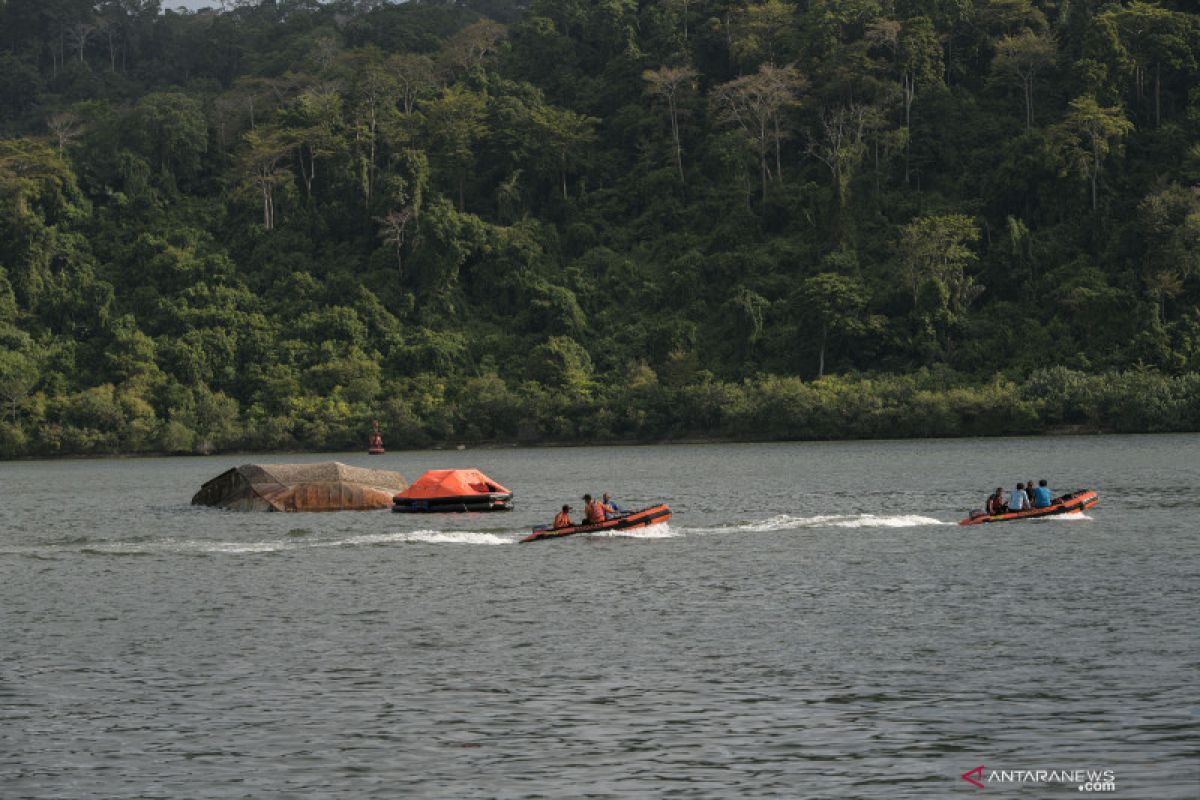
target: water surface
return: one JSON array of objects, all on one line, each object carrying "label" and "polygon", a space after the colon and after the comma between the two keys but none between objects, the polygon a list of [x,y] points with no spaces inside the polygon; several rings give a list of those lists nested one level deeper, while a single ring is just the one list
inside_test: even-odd
[{"label": "water surface", "polygon": [[[1200,797],[1200,715],[1196,610],[1200,436],[1147,436],[415,452],[336,456],[347,463],[400,470],[411,480],[428,468],[477,466],[517,492],[518,511],[493,515],[245,514],[190,507],[189,498],[205,479],[243,461],[325,460],[324,455],[0,463],[0,796],[11,798],[935,797],[973,789],[958,777],[969,769],[1113,769],[1118,797]],[[624,536],[587,536],[515,546],[532,525],[548,523],[558,505],[607,490],[629,507],[668,501],[676,514],[669,524]],[[1095,487],[1102,504],[1082,517],[965,528],[953,524],[997,485],[1043,477],[1058,491]],[[1080,796],[1076,784],[1028,787],[1024,796]]]}]

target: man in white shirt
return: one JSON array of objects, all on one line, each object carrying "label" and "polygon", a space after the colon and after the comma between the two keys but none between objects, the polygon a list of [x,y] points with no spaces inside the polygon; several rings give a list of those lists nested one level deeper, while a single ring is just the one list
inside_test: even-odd
[{"label": "man in white shirt", "polygon": [[1025,486],[1023,483],[1018,483],[1015,489],[1010,496],[1008,504],[1008,512],[1015,512],[1027,510],[1032,507],[1028,496],[1024,490]]}]

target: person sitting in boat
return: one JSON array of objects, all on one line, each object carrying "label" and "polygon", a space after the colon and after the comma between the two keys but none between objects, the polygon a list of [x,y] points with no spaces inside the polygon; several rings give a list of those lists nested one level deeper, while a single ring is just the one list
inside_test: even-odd
[{"label": "person sitting in boat", "polygon": [[620,506],[614,501],[610,497],[609,493],[605,492],[602,496],[600,503],[602,505],[606,519],[612,519],[630,512]]},{"label": "person sitting in boat", "polygon": [[605,520],[605,512],[601,504],[594,501],[590,494],[585,494],[582,499],[585,501],[584,512],[586,523],[591,524],[602,522]]},{"label": "person sitting in boat", "polygon": [[1008,512],[1015,512],[1024,511],[1031,508],[1029,498],[1025,490],[1025,484],[1019,482],[1009,498],[1008,505]]},{"label": "person sitting in boat", "polygon": [[1007,513],[1008,507],[1005,501],[1005,494],[1002,487],[997,487],[994,493],[987,499],[985,507],[987,515],[998,515]]},{"label": "person sitting in boat", "polygon": [[555,517],[552,526],[555,529],[571,527],[574,525],[570,517],[571,506],[564,504],[561,511]]},{"label": "person sitting in boat", "polygon": [[1032,490],[1032,496],[1031,500],[1033,508],[1049,508],[1053,503],[1053,496],[1047,485],[1047,481],[1044,479],[1039,480],[1037,488]]}]

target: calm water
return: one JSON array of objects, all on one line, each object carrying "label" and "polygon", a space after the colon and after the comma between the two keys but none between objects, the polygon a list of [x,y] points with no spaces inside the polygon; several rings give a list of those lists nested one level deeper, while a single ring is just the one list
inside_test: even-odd
[{"label": "calm water", "polygon": [[[324,460],[317,456],[0,463],[0,797],[9,798],[933,797],[976,791],[958,776],[982,764],[988,770],[1113,769],[1118,798],[1200,797],[1200,650],[1195,592],[1200,574],[1200,436],[1161,436],[427,452],[337,456],[348,463],[398,469],[412,480],[427,468],[476,465],[516,491],[520,510],[503,515],[413,516],[380,512],[252,515],[189,507],[190,495],[209,477],[246,460]],[[626,537],[585,537],[517,546],[514,540],[584,493],[607,490],[629,507],[667,500],[676,514],[671,524]],[[1059,491],[1095,487],[1103,502],[1084,517],[965,528],[953,524],[997,485],[1043,476]],[[1026,787],[1020,796],[1079,797],[1072,783]],[[989,785],[989,797],[1019,793]]]}]

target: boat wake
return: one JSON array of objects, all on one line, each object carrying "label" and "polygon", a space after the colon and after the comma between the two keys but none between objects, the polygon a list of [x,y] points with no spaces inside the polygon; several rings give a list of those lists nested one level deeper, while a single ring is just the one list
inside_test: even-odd
[{"label": "boat wake", "polygon": [[[385,539],[390,542],[436,544],[485,545],[489,546],[514,544],[514,539],[491,533],[467,531],[454,531],[421,530],[384,535],[377,537],[354,537],[364,539],[374,538]],[[360,543],[351,541],[347,544],[356,544]]]},{"label": "boat wake", "polygon": [[491,533],[459,530],[446,531],[429,529],[430,530],[402,531],[389,533],[356,535],[343,538],[311,543],[311,546],[330,547],[378,546],[396,544],[454,544],[477,545],[497,545],[512,544],[514,540]]},{"label": "boat wake", "polygon": [[447,544],[495,546],[515,543],[515,537],[482,532],[460,531],[419,530],[379,534],[366,534],[327,539],[309,539],[290,535],[286,538],[252,541],[172,540],[148,541],[94,541],[85,539],[77,542],[56,543],[44,546],[26,546],[4,549],[0,552],[34,557],[67,553],[72,551],[88,556],[227,555],[264,555],[280,553],[294,553],[321,548],[384,546],[398,544]]},{"label": "boat wake", "polygon": [[[421,530],[335,536],[330,538],[310,536],[307,530],[293,530],[283,537],[264,540],[237,541],[187,540],[120,540],[98,541],[84,537],[62,540],[41,546],[22,546],[4,549],[0,552],[39,557],[53,557],[70,552],[93,556],[148,556],[173,554],[186,556],[239,555],[267,555],[283,553],[297,553],[318,548],[357,547],[380,547],[400,544],[494,546],[515,544],[526,533],[522,531],[483,532],[479,531],[425,529]],[[802,516],[781,514],[763,520],[713,527],[695,527],[673,526],[666,522],[642,528],[602,531],[580,534],[590,538],[664,539],[698,535],[843,528],[910,528],[952,525],[956,524],[927,516],[910,514],[892,515],[858,514]],[[1091,520],[1086,514],[1068,514],[1046,518],[1065,521]]]},{"label": "boat wake", "polygon": [[1092,517],[1083,512],[1072,513],[1053,515],[1043,518],[1044,520],[1051,521],[1068,522],[1093,521]]},{"label": "boat wake", "polygon": [[954,525],[955,523],[921,515],[885,515],[867,514],[799,516],[780,514],[765,520],[734,525],[705,528],[688,528],[685,532],[703,534],[751,532],[768,532],[809,529],[836,528],[903,528]]},{"label": "boat wake", "polygon": [[673,530],[668,522],[646,527],[620,530],[618,529],[588,533],[583,535],[595,538],[620,538],[653,539],[676,538],[684,534],[680,531]]}]

